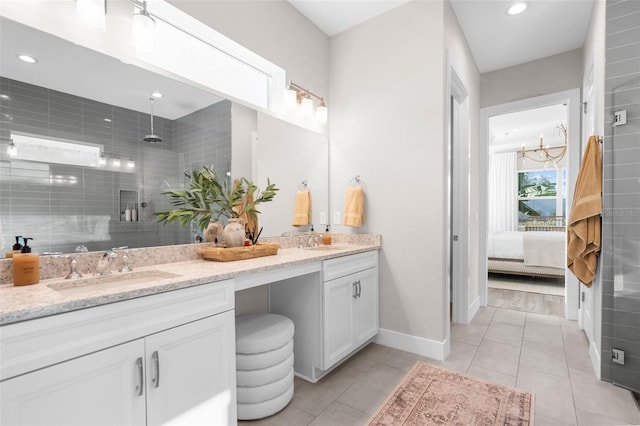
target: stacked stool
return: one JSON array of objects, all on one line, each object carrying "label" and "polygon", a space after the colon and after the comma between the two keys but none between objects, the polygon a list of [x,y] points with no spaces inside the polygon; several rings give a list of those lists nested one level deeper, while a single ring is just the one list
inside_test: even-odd
[{"label": "stacked stool", "polygon": [[294,366],[293,346],[294,324],[289,318],[276,314],[250,314],[236,317],[236,366],[237,396],[237,412],[239,420],[251,420],[263,418],[275,414],[281,410],[289,403],[293,396],[294,386]]}]

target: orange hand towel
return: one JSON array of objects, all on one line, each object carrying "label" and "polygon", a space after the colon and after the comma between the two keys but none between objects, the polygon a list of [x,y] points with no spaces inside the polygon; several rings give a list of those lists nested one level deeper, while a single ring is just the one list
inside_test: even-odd
[{"label": "orange hand towel", "polygon": [[600,146],[596,136],[590,136],[577,179],[567,231],[567,266],[572,272],[585,286],[590,287],[596,273],[597,259],[600,250],[601,238],[602,188],[602,156]]},{"label": "orange hand towel", "polygon": [[294,213],[292,222],[292,226],[302,226],[307,225],[311,223],[311,193],[307,190],[302,191],[297,191],[295,199]]},{"label": "orange hand towel", "polygon": [[345,207],[343,219],[343,225],[359,228],[365,221],[364,198],[364,191],[362,187],[349,187],[346,194],[345,201]]}]

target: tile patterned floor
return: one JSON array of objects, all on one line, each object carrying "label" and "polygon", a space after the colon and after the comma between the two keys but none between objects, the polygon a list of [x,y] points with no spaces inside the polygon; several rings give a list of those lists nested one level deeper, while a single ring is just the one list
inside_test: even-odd
[{"label": "tile patterned floor", "polygon": [[265,419],[238,424],[256,426],[273,425],[292,426],[317,425],[346,426],[363,425],[396,386],[415,362],[419,360],[488,380],[531,391],[536,394],[535,422],[536,426],[561,426],[565,425],[596,426],[630,424],[640,425],[640,412],[630,392],[596,379],[591,367],[586,338],[575,322],[552,316],[488,307],[480,310],[470,325],[454,324],[451,330],[451,353],[446,361],[437,361],[376,344],[369,345],[318,383],[311,384],[296,378],[294,399],[282,412]]}]

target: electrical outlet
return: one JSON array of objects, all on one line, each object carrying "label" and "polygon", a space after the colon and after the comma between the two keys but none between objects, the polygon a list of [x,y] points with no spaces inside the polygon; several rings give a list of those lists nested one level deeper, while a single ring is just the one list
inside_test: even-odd
[{"label": "electrical outlet", "polygon": [[338,211],[334,211],[333,214],[333,224],[336,225],[340,225],[341,223],[341,213]]},{"label": "electrical outlet", "polygon": [[327,213],[325,212],[320,212],[320,224],[322,225],[326,225],[330,223],[327,220]]},{"label": "electrical outlet", "polygon": [[627,124],[627,110],[623,110],[619,111],[615,111],[614,113],[613,122],[613,126],[618,126]]},{"label": "electrical outlet", "polygon": [[617,364],[624,365],[624,351],[619,349],[613,348],[612,349],[612,362]]},{"label": "electrical outlet", "polygon": [[624,275],[620,273],[614,275],[614,292],[624,291]]}]

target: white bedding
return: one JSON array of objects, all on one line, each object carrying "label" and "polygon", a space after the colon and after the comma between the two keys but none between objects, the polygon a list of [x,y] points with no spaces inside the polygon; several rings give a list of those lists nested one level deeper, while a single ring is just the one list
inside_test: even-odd
[{"label": "white bedding", "polygon": [[566,247],[566,236],[565,232],[546,231],[529,231],[525,232],[511,231],[497,233],[489,236],[488,247],[488,257],[506,259],[514,259],[523,260],[525,265],[530,266],[543,266],[559,268],[565,268],[566,262],[565,245]]}]

